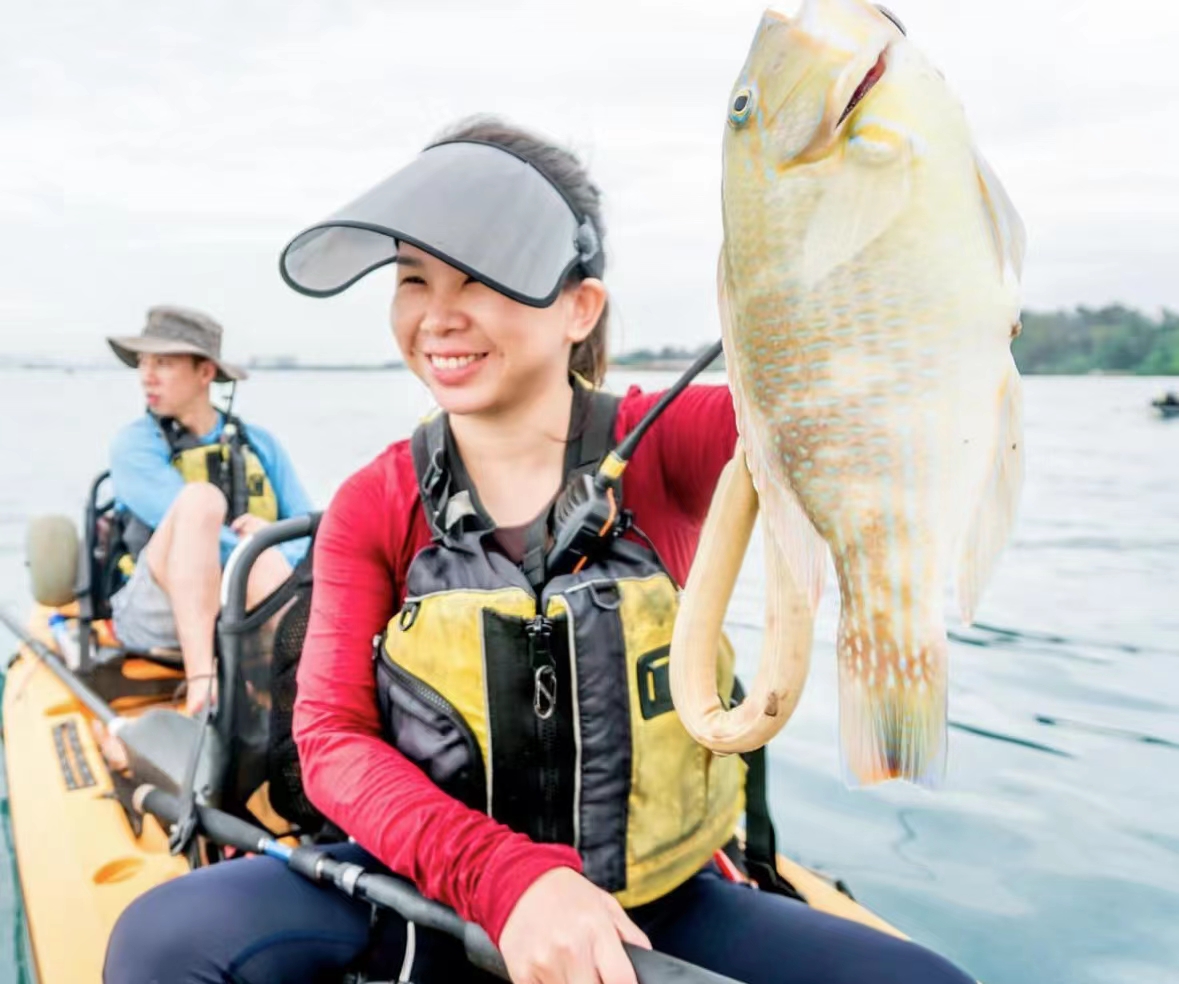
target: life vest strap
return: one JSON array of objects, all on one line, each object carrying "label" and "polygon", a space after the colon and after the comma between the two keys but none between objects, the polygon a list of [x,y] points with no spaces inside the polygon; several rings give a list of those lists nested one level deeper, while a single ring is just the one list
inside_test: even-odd
[{"label": "life vest strap", "polygon": [[[480,503],[455,447],[446,412],[436,412],[420,423],[411,438],[411,451],[425,515],[435,539],[444,539],[464,531],[493,528],[494,524]],[[573,381],[573,403],[564,464],[563,485],[582,472],[595,469],[611,448],[620,398],[592,387],[575,377]],[[524,568],[534,586],[544,582],[544,561],[548,522],[547,514],[527,534]]]}]

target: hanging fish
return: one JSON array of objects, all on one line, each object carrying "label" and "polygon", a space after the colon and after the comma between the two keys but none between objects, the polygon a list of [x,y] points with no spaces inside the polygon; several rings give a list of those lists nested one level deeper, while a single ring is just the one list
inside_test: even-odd
[{"label": "hanging fish", "polygon": [[[1019,331],[1019,285],[1025,247],[1023,224],[994,173],[975,149],[963,111],[941,74],[904,35],[895,19],[862,0],[805,0],[796,18],[766,12],[729,102],[723,153],[723,243],[717,280],[727,367],[740,433],[738,451],[718,486],[687,587],[672,649],[671,674],[674,701],[690,733],[717,752],[745,751],[769,741],[791,715],[807,675],[814,615],[831,553],[842,600],[837,642],[841,741],[847,781],[869,784],[895,777],[932,785],[943,775],[946,744],[947,646],[943,594],[955,571],[961,616],[969,622],[1011,529],[1023,476],[1021,389],[1009,342]],[[767,615],[762,665],[746,702],[727,712],[716,697],[714,655],[724,610],[759,509],[767,538]]]}]

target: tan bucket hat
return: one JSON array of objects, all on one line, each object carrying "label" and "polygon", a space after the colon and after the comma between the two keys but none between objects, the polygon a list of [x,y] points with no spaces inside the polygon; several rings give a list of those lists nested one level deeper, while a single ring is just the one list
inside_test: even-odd
[{"label": "tan bucket hat", "polygon": [[147,323],[140,335],[108,337],[107,341],[120,360],[132,368],[137,367],[139,353],[162,354],[188,354],[202,356],[212,361],[217,368],[216,382],[240,381],[248,378],[248,372],[221,359],[222,327],[209,316],[194,310],[171,306],[156,306],[148,310]]}]

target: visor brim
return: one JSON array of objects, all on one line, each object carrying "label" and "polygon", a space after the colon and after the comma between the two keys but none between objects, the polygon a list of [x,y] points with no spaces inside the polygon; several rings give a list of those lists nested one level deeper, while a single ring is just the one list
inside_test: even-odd
[{"label": "visor brim", "polygon": [[[531,306],[546,307],[556,298],[574,267],[585,262],[586,220],[581,219],[558,189],[530,164],[499,146],[473,142],[452,142],[429,147],[416,160],[326,220],[301,231],[283,250],[279,266],[284,281],[295,290],[313,297],[328,297],[340,293],[369,273],[396,260],[398,242],[410,243],[514,300]],[[591,234],[593,253],[600,254],[595,234]]]}]

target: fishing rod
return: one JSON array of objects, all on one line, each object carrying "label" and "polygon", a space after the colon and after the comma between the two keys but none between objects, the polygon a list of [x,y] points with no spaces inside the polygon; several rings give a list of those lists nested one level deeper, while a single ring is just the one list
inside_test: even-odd
[{"label": "fishing rod", "polygon": [[554,541],[545,559],[545,569],[550,576],[579,571],[601,545],[624,532],[615,492],[618,483],[641,439],[667,407],[696,377],[722,353],[723,343],[718,340],[698,357],[676,382],[667,390],[619,445],[607,454],[595,473],[582,475],[563,490],[553,508]]},{"label": "fishing rod", "polygon": [[[482,927],[462,919],[452,908],[424,897],[409,883],[389,875],[372,872],[357,864],[334,859],[317,846],[292,847],[276,840],[267,832],[236,817],[209,807],[196,805],[198,826],[212,841],[247,852],[265,855],[285,863],[292,870],[317,884],[330,885],[346,895],[392,911],[419,926],[443,932],[461,942],[470,963],[505,980],[510,979],[502,956]],[[678,959],[623,942],[639,984],[738,984],[732,979]],[[140,785],[131,799],[138,812],[153,815],[167,827],[176,824],[181,814],[180,799],[150,785]]]}]

